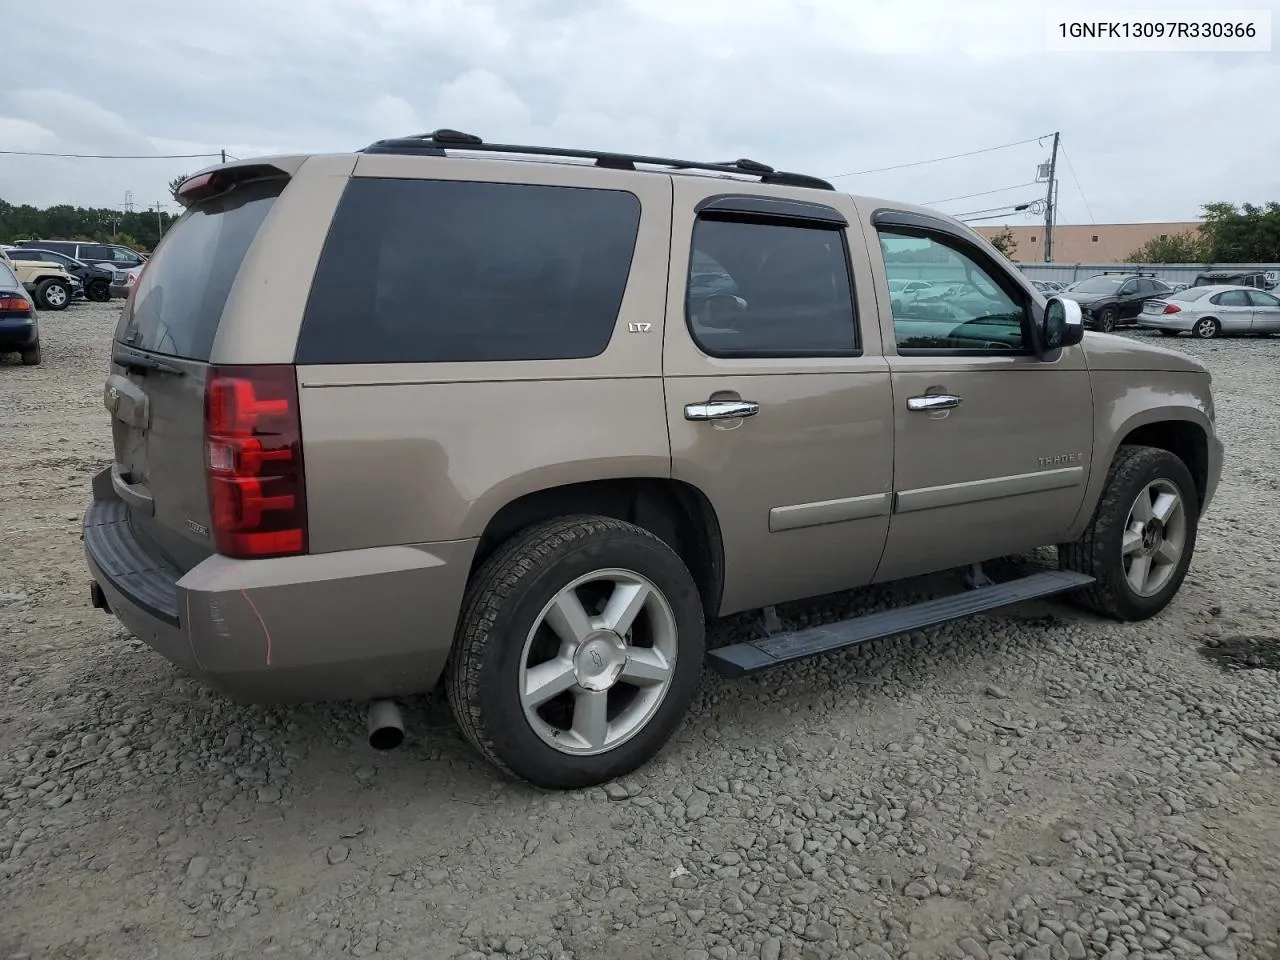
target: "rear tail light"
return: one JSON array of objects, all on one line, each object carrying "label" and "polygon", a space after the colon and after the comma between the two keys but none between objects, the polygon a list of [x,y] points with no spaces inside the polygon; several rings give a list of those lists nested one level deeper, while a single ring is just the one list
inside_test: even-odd
[{"label": "rear tail light", "polygon": [[231,557],[250,558],[297,555],[307,553],[307,520],[299,406],[294,366],[288,365],[212,367],[205,388],[205,453],[214,544],[218,553]]},{"label": "rear tail light", "polygon": [[1166,304],[1162,312],[1164,314],[1175,314],[1181,311],[1180,307],[1172,304]]},{"label": "rear tail light", "polygon": [[13,312],[29,312],[32,310],[30,301],[20,295],[0,292],[0,311]]}]

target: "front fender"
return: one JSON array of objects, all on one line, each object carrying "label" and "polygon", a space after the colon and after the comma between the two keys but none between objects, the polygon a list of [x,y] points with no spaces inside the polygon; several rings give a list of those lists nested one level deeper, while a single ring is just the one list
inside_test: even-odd
[{"label": "front fender", "polygon": [[1208,378],[1202,374],[1186,372],[1093,371],[1092,376],[1095,405],[1094,456],[1080,512],[1064,540],[1072,541],[1083,533],[1103,493],[1110,467],[1120,447],[1139,430],[1166,423],[1189,424],[1198,430],[1207,447],[1208,469],[1206,500],[1212,495],[1220,467],[1220,446],[1215,436]]}]

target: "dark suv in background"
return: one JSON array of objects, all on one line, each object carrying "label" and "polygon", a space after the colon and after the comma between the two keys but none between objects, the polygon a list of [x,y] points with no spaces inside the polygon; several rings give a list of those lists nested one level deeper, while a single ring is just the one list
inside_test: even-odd
[{"label": "dark suv in background", "polygon": [[1112,332],[1117,326],[1135,324],[1145,300],[1168,296],[1173,288],[1151,274],[1140,274],[1128,272],[1105,272],[1072,285],[1064,295],[1080,304],[1086,326],[1102,332]]},{"label": "dark suv in background", "polygon": [[146,263],[146,258],[132,249],[121,245],[78,241],[35,239],[29,239],[16,242],[15,247],[32,247],[60,253],[88,264],[105,264],[123,272]]},{"label": "dark suv in background", "polygon": [[11,260],[46,262],[60,265],[70,274],[80,280],[87,298],[96,302],[108,302],[112,297],[112,285],[123,283],[122,274],[110,267],[87,263],[62,253],[32,246],[18,246],[9,251]]}]

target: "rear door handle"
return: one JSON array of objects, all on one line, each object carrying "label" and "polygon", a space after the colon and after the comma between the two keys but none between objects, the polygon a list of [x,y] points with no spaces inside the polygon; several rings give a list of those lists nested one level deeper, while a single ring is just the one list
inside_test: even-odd
[{"label": "rear door handle", "polygon": [[686,405],[684,409],[685,419],[691,421],[708,421],[722,419],[739,419],[755,416],[759,411],[759,404],[755,402],[739,400],[727,401],[710,401]]},{"label": "rear door handle", "polygon": [[931,411],[956,408],[961,404],[962,398],[956,395],[936,394],[911,397],[907,398],[907,406],[909,411]]}]

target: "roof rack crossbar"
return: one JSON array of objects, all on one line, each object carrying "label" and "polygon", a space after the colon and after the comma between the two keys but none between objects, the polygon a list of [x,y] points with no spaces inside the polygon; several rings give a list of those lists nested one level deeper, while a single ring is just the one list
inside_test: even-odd
[{"label": "roof rack crossbar", "polygon": [[634,171],[638,165],[661,167],[677,170],[693,170],[759,177],[762,183],[834,190],[834,186],[825,180],[807,175],[776,170],[768,165],[745,158],[721,162],[702,162],[660,157],[568,148],[486,143],[478,137],[455,130],[442,129],[423,134],[379,140],[359,152],[374,154],[399,154],[445,156],[445,149],[573,159],[592,160],[597,167]]}]

